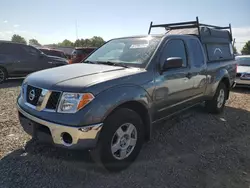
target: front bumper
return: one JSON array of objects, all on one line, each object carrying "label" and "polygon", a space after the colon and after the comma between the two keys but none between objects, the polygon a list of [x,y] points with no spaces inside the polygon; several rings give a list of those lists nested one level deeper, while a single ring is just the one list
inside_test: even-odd
[{"label": "front bumper", "polygon": [[82,127],[72,127],[51,122],[38,118],[28,113],[21,108],[17,102],[17,108],[19,112],[19,118],[22,128],[23,126],[24,131],[33,136],[38,138],[39,140],[51,142],[60,147],[65,147],[71,149],[90,149],[95,147],[97,143],[99,135],[103,125],[103,123],[96,124]]},{"label": "front bumper", "polygon": [[235,81],[236,82],[236,86],[250,86],[250,79],[242,79],[239,77],[237,77]]}]

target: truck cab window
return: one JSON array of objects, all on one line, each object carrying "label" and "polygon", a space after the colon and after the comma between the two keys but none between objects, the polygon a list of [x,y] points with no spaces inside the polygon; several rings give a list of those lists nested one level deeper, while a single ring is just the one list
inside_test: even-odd
[{"label": "truck cab window", "polygon": [[201,50],[201,46],[197,40],[193,39],[192,40],[191,38],[190,43],[191,50],[190,50],[192,54],[192,58],[193,66],[198,68],[203,66],[205,63],[202,48]]},{"label": "truck cab window", "polygon": [[178,57],[182,58],[183,62],[183,67],[187,67],[187,58],[185,46],[183,41],[179,39],[173,39],[169,41],[168,41],[164,48],[161,58],[161,63],[165,61],[167,58],[172,57]]}]

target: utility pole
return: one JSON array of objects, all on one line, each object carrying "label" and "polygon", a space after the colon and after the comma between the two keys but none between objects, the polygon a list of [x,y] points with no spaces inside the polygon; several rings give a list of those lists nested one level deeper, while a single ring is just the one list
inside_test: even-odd
[{"label": "utility pole", "polygon": [[78,38],[78,30],[77,21],[76,19],[75,24],[76,36],[76,41]]}]

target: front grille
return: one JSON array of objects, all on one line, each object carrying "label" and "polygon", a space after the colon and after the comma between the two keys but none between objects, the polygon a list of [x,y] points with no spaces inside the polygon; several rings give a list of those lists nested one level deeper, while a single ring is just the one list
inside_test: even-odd
[{"label": "front grille", "polygon": [[58,104],[61,93],[62,92],[52,92],[46,106],[46,110],[47,109],[55,110]]},{"label": "front grille", "polygon": [[35,106],[37,105],[38,101],[42,91],[42,89],[38,88],[28,85],[27,88],[26,101],[31,104]]}]

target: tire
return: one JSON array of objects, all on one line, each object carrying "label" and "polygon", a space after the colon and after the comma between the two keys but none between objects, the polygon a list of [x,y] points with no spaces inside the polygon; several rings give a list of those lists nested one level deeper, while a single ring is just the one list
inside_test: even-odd
[{"label": "tire", "polygon": [[[111,172],[117,172],[125,169],[135,160],[139,153],[141,149],[144,142],[144,129],[142,121],[139,115],[135,111],[125,108],[119,108],[114,112],[105,120],[103,129],[101,132],[97,146],[94,150],[90,151],[91,155],[95,162],[96,162],[107,170]],[[131,127],[128,131],[127,127]],[[113,147],[113,152],[111,151]]]},{"label": "tire", "polygon": [[228,94],[228,89],[224,83],[222,82],[221,82],[218,87],[214,96],[212,100],[209,100],[205,102],[206,110],[207,108],[208,112],[215,114],[219,114],[223,112],[225,106],[227,94]]},{"label": "tire", "polygon": [[5,69],[1,67],[0,68],[0,84],[4,82],[5,82],[5,81],[7,78],[7,73]]}]

